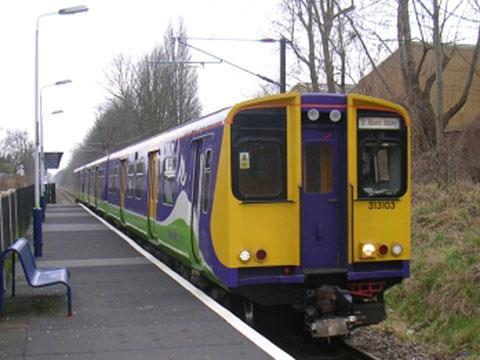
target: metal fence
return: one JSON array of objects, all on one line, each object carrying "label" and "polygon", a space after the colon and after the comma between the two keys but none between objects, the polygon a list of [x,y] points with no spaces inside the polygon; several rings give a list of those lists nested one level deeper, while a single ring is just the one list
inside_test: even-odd
[{"label": "metal fence", "polygon": [[20,188],[15,190],[11,190],[0,192],[0,252],[1,252],[19,237],[24,236],[30,223],[32,216],[34,201],[34,188],[32,184],[31,186]]}]

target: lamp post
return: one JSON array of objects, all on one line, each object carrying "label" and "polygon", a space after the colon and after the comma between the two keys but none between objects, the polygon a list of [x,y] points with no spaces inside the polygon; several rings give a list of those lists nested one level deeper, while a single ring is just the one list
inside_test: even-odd
[{"label": "lamp post", "polygon": [[[45,85],[40,89],[40,122],[39,126],[40,138],[40,142],[39,165],[40,167],[38,177],[39,175],[40,197],[40,206],[42,210],[42,221],[46,220],[45,219],[46,207],[47,202],[46,200],[45,191],[44,176],[46,171],[45,167],[44,150],[44,139],[43,116],[43,91],[48,88],[61,85],[70,84],[72,81],[68,79],[57,81],[57,82]],[[63,110],[60,111],[56,111],[50,114],[54,115],[59,113],[63,113]]]},{"label": "lamp post", "polygon": [[265,38],[258,41],[266,43],[272,43],[279,42],[280,46],[280,79],[279,92],[281,93],[285,93],[286,91],[286,51],[287,39],[283,36],[279,39]]},{"label": "lamp post", "polygon": [[[40,131],[40,175],[40,203],[42,211],[42,221],[45,221],[46,211],[48,201],[47,200],[47,183],[45,180],[47,170],[45,162],[44,149],[44,130],[43,123],[44,115],[41,109],[41,113],[40,120],[41,118]],[[49,115],[55,115],[60,114],[64,112],[63,110],[57,110],[50,113]],[[40,107],[42,110],[42,100],[40,103]]]},{"label": "lamp post", "polygon": [[39,107],[40,102],[39,95],[39,31],[40,19],[47,16],[59,14],[60,15],[72,15],[74,14],[88,11],[87,7],[83,5],[60,9],[56,12],[46,13],[37,17],[35,35],[35,84],[34,88],[35,102],[35,180],[35,199],[33,213],[33,226],[34,248],[34,253],[36,257],[41,257],[43,244],[42,237],[42,211],[40,205],[40,187],[39,170],[40,166],[39,151],[40,140],[39,131],[40,114]]}]

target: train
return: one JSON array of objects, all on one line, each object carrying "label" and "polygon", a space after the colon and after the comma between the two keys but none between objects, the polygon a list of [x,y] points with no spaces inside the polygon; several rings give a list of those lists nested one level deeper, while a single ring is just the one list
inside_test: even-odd
[{"label": "train", "polygon": [[194,120],[112,153],[75,169],[75,198],[138,236],[177,263],[194,279],[203,279],[223,293],[242,300],[246,322],[253,322],[255,306],[267,307],[286,306],[301,314],[304,330],[314,338],[328,338],[346,335],[354,328],[379,323],[386,318],[384,292],[409,276],[410,254],[410,199],[411,195],[410,140],[411,121],[404,107],[388,101],[360,94],[297,93],[291,92],[246,101]]}]

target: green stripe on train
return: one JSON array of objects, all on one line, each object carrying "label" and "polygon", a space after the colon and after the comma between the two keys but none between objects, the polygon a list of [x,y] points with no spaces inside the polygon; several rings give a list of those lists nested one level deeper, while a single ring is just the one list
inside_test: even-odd
[{"label": "green stripe on train", "polygon": [[[99,203],[98,204],[99,209],[136,232],[151,244],[161,248],[170,255],[196,270],[201,272],[212,281],[219,283],[218,279],[208,267],[201,256],[199,251],[198,242],[193,231],[183,219],[178,219],[168,225],[163,225],[156,221],[152,222],[152,233],[153,237],[150,236],[147,217],[138,214],[128,210],[106,202]],[[121,217],[123,212],[123,222]]]}]

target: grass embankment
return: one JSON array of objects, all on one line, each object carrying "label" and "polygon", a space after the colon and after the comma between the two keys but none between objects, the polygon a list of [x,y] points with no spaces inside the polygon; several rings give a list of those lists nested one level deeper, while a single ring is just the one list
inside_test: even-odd
[{"label": "grass embankment", "polygon": [[416,185],[413,193],[412,232],[412,251],[411,278],[388,292],[386,300],[393,318],[398,317],[408,323],[408,336],[430,344],[432,348],[449,357],[463,355],[480,359],[480,184],[460,183],[452,186],[440,186],[436,184]]}]

